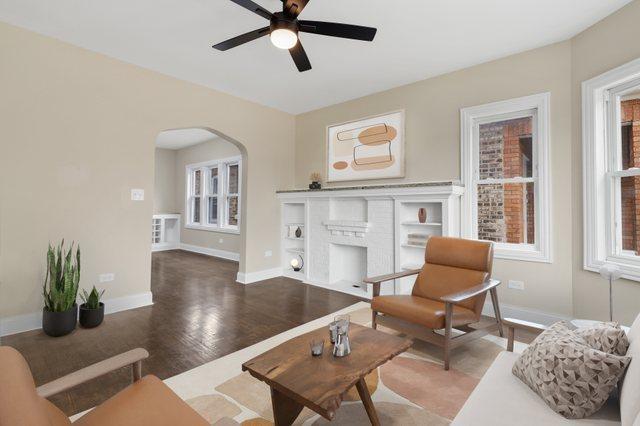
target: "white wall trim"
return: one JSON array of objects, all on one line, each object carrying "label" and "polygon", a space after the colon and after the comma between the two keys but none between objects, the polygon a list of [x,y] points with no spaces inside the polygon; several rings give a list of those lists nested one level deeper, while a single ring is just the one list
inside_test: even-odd
[{"label": "white wall trim", "polygon": [[212,248],[204,247],[181,243],[179,246],[180,249],[187,251],[211,256],[239,262],[240,258],[240,253],[233,252],[217,249]]},{"label": "white wall trim", "polygon": [[613,197],[605,176],[608,170],[609,149],[607,145],[609,137],[606,132],[607,110],[606,106],[608,90],[628,83],[640,78],[640,58],[587,80],[582,83],[582,150],[583,172],[583,266],[585,270],[597,272],[601,266],[607,263],[617,264],[622,270],[624,278],[640,281],[640,262],[634,257],[617,255],[614,253],[616,231],[613,222],[615,215],[611,210]]},{"label": "white wall trim", "polygon": [[279,267],[270,269],[253,272],[238,272],[236,282],[243,284],[250,284],[269,279],[279,277],[283,275],[283,268]]},{"label": "white wall trim", "polygon": [[[42,312],[26,314],[9,317],[0,318],[0,336],[5,336],[27,331],[38,329],[42,328]],[[153,304],[151,291],[137,294],[109,299],[104,299],[105,307],[105,314],[109,314],[131,309],[152,305]]]},{"label": "white wall trim", "polygon": [[[569,316],[522,307],[500,303],[501,314],[503,318],[511,318],[523,320],[549,326],[554,323],[560,321],[571,321],[573,318]],[[487,300],[484,305],[482,312],[483,315],[489,316],[495,318],[495,315],[491,301]]]}]

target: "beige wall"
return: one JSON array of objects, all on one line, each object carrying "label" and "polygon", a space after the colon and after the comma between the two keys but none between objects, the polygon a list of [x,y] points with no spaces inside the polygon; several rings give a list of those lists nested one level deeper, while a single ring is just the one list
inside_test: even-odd
[{"label": "beige wall", "polygon": [[[161,130],[201,126],[209,127],[244,145],[245,210],[242,234],[251,236],[251,244],[242,241],[240,271],[258,271],[279,266],[279,207],[274,194],[275,189],[293,186],[294,117],[290,115],[199,86],[175,79],[12,26],[0,23],[0,114],[3,126],[0,161],[0,280],[1,284],[0,313],[2,317],[38,312],[41,308],[41,286],[47,242],[64,238],[81,242],[83,252],[82,287],[96,284],[99,273],[114,272],[116,280],[106,286],[108,298],[148,292],[150,287],[150,261],[149,226],[153,210],[152,195],[154,183],[154,140]],[[130,201],[130,188],[145,188],[146,198],[141,202]],[[273,250],[274,257],[264,258],[264,250]]]},{"label": "beige wall", "polygon": [[156,148],[155,153],[154,178],[154,189],[153,208],[154,214],[169,213],[174,213],[178,212],[176,201],[176,150]]},{"label": "beige wall", "polygon": [[235,145],[219,138],[175,151],[174,175],[176,180],[174,197],[177,210],[182,216],[181,243],[227,251],[240,254],[240,235],[237,234],[185,228],[186,219],[185,212],[185,193],[186,187],[185,180],[186,176],[185,167],[190,164],[212,160],[233,157],[241,155],[240,151]]},{"label": "beige wall", "polygon": [[[583,270],[582,191],[582,144],[581,83],[614,68],[640,57],[640,1],[636,0],[577,36],[572,41],[572,77],[573,137],[573,216],[573,291],[575,316],[604,319],[608,318],[608,285],[598,274]],[[615,283],[614,304],[615,319],[627,324],[631,323],[640,310],[640,282],[621,280]]]},{"label": "beige wall", "polygon": [[460,108],[543,92],[551,92],[551,158],[553,237],[554,260],[552,264],[499,260],[495,262],[495,276],[505,282],[510,279],[525,281],[525,291],[512,290],[503,285],[500,292],[502,303],[569,316],[572,312],[571,267],[571,176],[571,62],[570,42],[567,41],[380,93],[298,116],[296,120],[296,185],[301,188],[307,184],[310,171],[321,171],[325,177],[325,129],[327,125],[400,109],[405,109],[406,135],[406,177],[400,181],[456,180],[460,178],[460,147],[459,120]]}]

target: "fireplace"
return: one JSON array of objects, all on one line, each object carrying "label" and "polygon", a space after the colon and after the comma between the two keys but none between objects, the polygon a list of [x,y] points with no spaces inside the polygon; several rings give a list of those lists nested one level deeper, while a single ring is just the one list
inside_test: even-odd
[{"label": "fireplace", "polygon": [[344,290],[358,291],[359,290],[366,294],[366,288],[362,282],[367,275],[367,248],[360,246],[332,243],[330,246],[330,263],[329,280],[332,287],[340,288]]}]

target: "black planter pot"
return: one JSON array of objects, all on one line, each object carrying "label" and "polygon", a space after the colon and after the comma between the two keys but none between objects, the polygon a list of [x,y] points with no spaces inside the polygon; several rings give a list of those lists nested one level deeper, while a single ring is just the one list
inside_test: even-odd
[{"label": "black planter pot", "polygon": [[75,303],[73,307],[66,311],[60,312],[52,312],[43,307],[43,331],[48,335],[54,337],[58,337],[66,335],[72,332],[76,326],[78,315],[78,307]]},{"label": "black planter pot", "polygon": [[100,302],[98,309],[91,309],[86,307],[86,304],[82,304],[80,307],[79,319],[80,325],[84,328],[92,328],[96,327],[102,323],[104,318],[104,303]]}]

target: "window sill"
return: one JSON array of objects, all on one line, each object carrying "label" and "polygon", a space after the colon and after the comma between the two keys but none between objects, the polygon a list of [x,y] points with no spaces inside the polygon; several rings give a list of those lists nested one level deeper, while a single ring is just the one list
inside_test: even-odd
[{"label": "window sill", "polygon": [[227,228],[214,226],[210,226],[194,224],[186,224],[185,229],[199,230],[211,232],[222,233],[234,234],[239,235],[240,233],[239,229],[235,228]]},{"label": "window sill", "polygon": [[494,249],[494,258],[497,259],[511,260],[542,263],[552,263],[551,255],[546,254],[539,250],[525,248],[521,249],[512,248],[504,248],[497,246]]},{"label": "window sill", "polygon": [[624,258],[615,257],[617,258],[609,258],[605,261],[599,260],[593,260],[590,262],[586,262],[583,269],[592,272],[599,273],[600,268],[605,264],[611,264],[619,267],[622,274],[621,278],[630,280],[640,282],[640,260],[622,259]]}]

